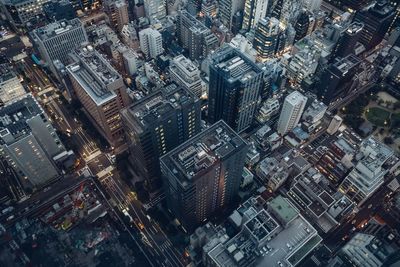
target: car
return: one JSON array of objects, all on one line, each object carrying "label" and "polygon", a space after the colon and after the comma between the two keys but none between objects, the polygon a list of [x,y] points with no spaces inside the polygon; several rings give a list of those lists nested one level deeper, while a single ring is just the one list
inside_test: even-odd
[{"label": "car", "polygon": [[292,248],[292,247],[288,242],[286,245],[290,251]]},{"label": "car", "polygon": [[310,233],[310,229],[307,227],[306,226],[305,231],[308,233]]}]

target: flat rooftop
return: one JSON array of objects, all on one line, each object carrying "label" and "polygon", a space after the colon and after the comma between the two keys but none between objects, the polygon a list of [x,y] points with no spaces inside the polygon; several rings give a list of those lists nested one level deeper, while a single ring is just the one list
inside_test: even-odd
[{"label": "flat rooftop", "polygon": [[195,136],[173,150],[160,159],[168,166],[184,186],[191,180],[201,176],[206,171],[220,160],[224,159],[243,147],[247,145],[245,141],[223,121],[221,120]]},{"label": "flat rooftop", "polygon": [[34,32],[37,37],[43,41],[47,40],[48,39],[62,34],[71,30],[82,26],[81,21],[77,18],[75,18],[71,20],[65,20],[65,19],[55,22],[48,24],[47,25],[37,29]]},{"label": "flat rooftop", "polygon": [[281,219],[282,219],[287,223],[291,221],[299,215],[299,213],[292,205],[288,200],[279,195],[275,198],[269,201],[269,207],[274,210],[275,213],[279,215]]}]

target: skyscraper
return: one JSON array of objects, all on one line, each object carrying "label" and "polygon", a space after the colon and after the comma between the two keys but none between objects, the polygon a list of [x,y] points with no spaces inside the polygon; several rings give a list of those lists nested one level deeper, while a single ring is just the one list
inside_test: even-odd
[{"label": "skyscraper", "polygon": [[119,111],[128,105],[130,100],[127,94],[125,85],[121,76],[109,63],[105,58],[90,46],[86,46],[75,50],[72,57],[75,62],[67,66],[67,71],[76,95],[86,111],[90,120],[102,136],[107,140],[109,144],[115,148],[124,145],[124,131],[122,125],[121,117]]},{"label": "skyscraper", "polygon": [[395,16],[395,9],[385,0],[380,0],[372,7],[368,9],[363,9],[357,12],[353,20],[355,22],[364,24],[359,41],[361,43],[365,46],[366,50],[370,50],[376,46],[382,41],[390,26]]},{"label": "skyscraper", "polygon": [[331,56],[332,60],[334,60],[339,57],[340,58],[346,57],[350,54],[354,54],[354,52],[356,44],[360,38],[364,26],[362,23],[354,22],[348,26],[341,34],[335,48],[334,49]]},{"label": "skyscraper", "polygon": [[246,129],[252,124],[256,107],[264,82],[264,71],[246,56],[238,50],[228,45],[226,45],[212,54],[210,66],[209,98],[208,115],[210,123],[214,123],[222,119],[235,130],[240,133]]},{"label": "skyscraper", "polygon": [[219,1],[219,16],[221,20],[222,23],[229,29],[231,29],[232,25],[232,21],[233,17],[238,11],[243,10],[244,6],[245,0],[223,0]]},{"label": "skyscraper", "polygon": [[248,147],[246,142],[223,121],[219,121],[171,151],[160,159],[164,185],[168,206],[181,223],[190,231],[203,222],[212,214],[232,202],[238,191],[240,186],[243,168]]},{"label": "skyscraper", "polygon": [[103,6],[105,10],[105,11],[108,16],[113,27],[119,31],[121,31],[124,25],[128,24],[129,22],[128,9],[128,5],[125,0],[106,0],[104,1],[103,2]]},{"label": "skyscraper", "polygon": [[257,25],[260,19],[265,18],[268,6],[269,1],[267,0],[246,0],[245,3],[244,10],[244,14],[242,28],[243,30],[248,31],[253,28]]},{"label": "skyscraper", "polygon": [[21,182],[25,188],[39,188],[60,176],[53,160],[54,157],[65,151],[65,149],[58,137],[55,130],[48,119],[45,113],[35,99],[31,94],[27,94],[14,101],[9,103],[0,109],[0,155],[6,159],[11,167],[15,170],[21,179]]},{"label": "skyscraper", "polygon": [[159,55],[161,55],[164,51],[162,44],[162,37],[161,33],[154,29],[150,28],[147,28],[140,31],[139,34],[140,47],[142,51],[146,56],[148,58],[155,58]]},{"label": "skyscraper", "polygon": [[307,10],[304,10],[299,16],[297,19],[295,24],[294,27],[295,32],[296,32],[294,41],[295,43],[306,36],[308,33],[309,32],[311,15]]},{"label": "skyscraper", "polygon": [[298,91],[294,91],[285,98],[279,119],[277,129],[278,133],[283,135],[292,130],[298,124],[304,110],[307,101],[307,97],[306,97],[299,92]]},{"label": "skyscraper", "polygon": [[63,20],[52,23],[37,29],[32,32],[32,36],[42,58],[47,64],[55,75],[58,75],[53,62],[58,59],[64,65],[68,63],[69,55],[75,48],[79,47],[88,40],[85,30],[81,22],[78,18],[70,20]]},{"label": "skyscraper", "polygon": [[196,134],[201,131],[200,120],[201,111],[199,99],[191,92],[174,84],[171,84],[154,93],[125,109],[121,112],[126,131],[130,154],[130,163],[141,177],[146,180],[148,189],[158,189],[160,185],[160,175],[159,158]]}]

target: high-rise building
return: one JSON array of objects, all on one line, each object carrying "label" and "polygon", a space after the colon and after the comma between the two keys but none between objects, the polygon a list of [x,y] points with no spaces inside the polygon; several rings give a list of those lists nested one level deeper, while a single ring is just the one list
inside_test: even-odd
[{"label": "high-rise building", "polygon": [[353,23],[349,25],[341,35],[336,45],[336,46],[332,52],[332,57],[333,59],[338,58],[338,57],[343,58],[351,54],[354,54],[355,47],[357,43],[361,36],[364,25],[361,23],[353,22]]},{"label": "high-rise building", "polygon": [[201,128],[200,121],[201,112],[199,99],[191,92],[174,84],[171,84],[152,94],[140,100],[121,112],[127,136],[130,154],[130,162],[136,172],[146,181],[148,189],[158,189],[160,186],[160,175],[159,158],[196,134],[200,132]]},{"label": "high-rise building", "polygon": [[150,28],[147,28],[140,31],[139,34],[140,47],[142,51],[146,56],[148,58],[155,58],[163,53],[164,51],[162,44],[162,37],[161,33],[154,29]]},{"label": "high-rise building", "polygon": [[145,14],[148,19],[149,19],[151,24],[153,24],[158,20],[165,18],[166,14],[167,14],[166,9],[166,1],[164,0],[144,0],[143,2],[144,4]]},{"label": "high-rise building", "polygon": [[9,103],[0,109],[0,155],[6,159],[9,164],[18,174],[24,187],[29,188],[39,188],[60,176],[52,158],[66,151],[58,137],[46,114],[31,94],[27,94],[14,101]]},{"label": "high-rise building", "polygon": [[76,18],[76,14],[75,10],[70,1],[66,0],[52,0],[42,5],[44,6],[43,7],[43,12],[49,22],[54,22],[65,19],[66,20],[71,20],[75,18]]},{"label": "high-rise building", "polygon": [[241,183],[241,177],[248,148],[247,143],[223,121],[219,121],[163,156],[160,161],[164,185],[168,206],[181,223],[190,231],[203,222],[212,214],[232,202],[238,191]]},{"label": "high-rise building", "polygon": [[137,73],[137,69],[138,69],[137,65],[138,61],[138,57],[136,53],[131,49],[127,49],[122,55],[124,64],[124,68],[125,72],[129,75],[133,75]]},{"label": "high-rise building", "polygon": [[299,16],[297,19],[295,24],[294,25],[294,29],[296,33],[295,35],[294,42],[296,42],[303,38],[309,33],[309,29],[311,25],[311,13],[310,13],[306,10],[304,10]]},{"label": "high-rise building", "polygon": [[231,29],[233,16],[239,11],[244,9],[245,0],[223,0],[219,1],[219,16],[222,23],[229,29]]},{"label": "high-rise building", "polygon": [[335,100],[341,97],[343,97],[352,90],[355,76],[361,63],[360,59],[352,54],[351,54],[346,57],[341,59],[339,58],[336,62],[329,65],[327,69],[323,72],[317,94],[322,100],[326,105],[328,105]]},{"label": "high-rise building", "polygon": [[130,100],[127,94],[125,85],[121,76],[109,63],[105,58],[90,46],[77,48],[72,55],[74,62],[66,67],[73,88],[77,97],[82,104],[90,120],[102,136],[115,148],[122,146],[124,143],[124,131],[122,125],[121,117],[119,112],[123,108],[129,105]]},{"label": "high-rise building", "polygon": [[359,41],[361,43],[365,46],[366,50],[370,50],[376,46],[381,42],[388,31],[390,27],[395,16],[395,8],[392,6],[385,0],[379,1],[369,9],[363,9],[357,12],[353,20],[355,22],[364,24]]},{"label": "high-rise building", "polygon": [[174,57],[170,64],[169,69],[172,80],[176,82],[179,85],[194,93],[198,98],[202,97],[204,84],[201,79],[200,75],[200,71],[193,63],[190,59],[188,59],[182,55]]},{"label": "high-rise building", "polygon": [[58,60],[65,65],[68,63],[69,55],[74,49],[80,46],[88,40],[85,30],[81,22],[78,18],[70,20],[63,20],[52,23],[37,29],[32,32],[32,36],[35,44],[42,58],[47,64],[52,72],[57,76],[57,72],[54,66],[53,61]]},{"label": "high-rise building", "polygon": [[332,119],[327,129],[327,133],[331,135],[335,134],[337,132],[343,121],[343,120],[340,116],[336,115],[332,118]]},{"label": "high-rise building", "polygon": [[318,11],[319,10],[321,6],[322,0],[303,0],[303,4],[302,2],[304,9],[305,9],[310,12]]},{"label": "high-rise building", "polygon": [[307,101],[307,97],[306,97],[299,92],[298,91],[294,91],[285,98],[279,119],[277,129],[278,133],[282,135],[287,133],[297,126],[304,110]]},{"label": "high-rise building", "polygon": [[260,19],[265,18],[268,6],[268,0],[246,0],[245,2],[244,11],[244,15],[243,19],[242,28],[243,30],[248,31],[253,28],[257,25]]},{"label": "high-rise building", "polygon": [[255,37],[253,43],[253,45],[257,52],[257,60],[263,62],[273,58],[284,46],[285,41],[284,34],[285,29],[278,19],[273,17],[269,18],[261,19],[258,24],[255,33]]},{"label": "high-rise building", "polygon": [[259,99],[264,82],[264,71],[246,56],[238,50],[228,45],[226,45],[211,55],[209,89],[209,95],[208,118],[210,123],[214,123],[222,119],[236,131],[240,133],[248,128],[253,122],[258,99]]},{"label": "high-rise building", "polygon": [[183,47],[189,51],[189,55],[190,59],[195,60],[195,59],[204,58],[211,53],[212,50],[215,50],[218,46],[218,40],[216,36],[206,26],[185,10],[181,10],[179,13],[179,20],[177,24],[177,30],[178,38]]},{"label": "high-rise building", "polygon": [[6,64],[0,64],[0,106],[7,104],[7,103],[16,99],[26,94],[26,92],[19,79],[9,64],[5,63]]},{"label": "high-rise building", "polygon": [[50,0],[0,0],[0,9],[2,13],[6,15],[7,19],[14,27],[23,25],[33,18],[43,13],[43,5]]},{"label": "high-rise building", "polygon": [[103,2],[103,6],[105,11],[108,16],[111,23],[113,27],[119,31],[121,31],[124,25],[128,24],[129,22],[128,9],[128,5],[125,0],[106,0],[104,1]]}]

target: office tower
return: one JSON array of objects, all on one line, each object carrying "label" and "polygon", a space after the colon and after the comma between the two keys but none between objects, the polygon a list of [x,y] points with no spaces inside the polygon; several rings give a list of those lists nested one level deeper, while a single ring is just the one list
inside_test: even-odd
[{"label": "office tower", "polygon": [[296,33],[295,36],[294,41],[295,43],[302,39],[303,38],[309,33],[309,29],[311,25],[311,15],[308,11],[304,10],[302,11],[304,12],[300,13],[300,14],[296,21],[296,22],[294,25],[294,29]]},{"label": "office tower", "polygon": [[139,34],[140,47],[142,51],[146,56],[146,58],[155,58],[163,53],[164,51],[162,44],[162,37],[161,33],[154,29],[150,28],[147,28],[140,31]]},{"label": "office tower", "polygon": [[243,16],[243,12],[244,11],[240,10],[234,14],[232,18],[232,22],[231,29],[232,34],[234,35],[238,34],[241,29],[242,29]]},{"label": "office tower", "polygon": [[11,65],[6,63],[2,64],[0,64],[0,107],[24,95],[26,92],[19,79],[13,70]]},{"label": "office tower", "polygon": [[124,25],[128,24],[129,22],[128,9],[128,5],[125,0],[105,0],[104,2],[103,0],[103,5],[105,12],[109,18],[110,22],[113,27],[119,31],[121,31]]},{"label": "office tower", "polygon": [[10,23],[14,28],[18,26],[22,26],[30,20],[43,13],[42,5],[50,0],[0,0],[0,9]]},{"label": "office tower", "polygon": [[344,58],[338,60],[334,63],[330,64],[326,70],[323,73],[321,77],[321,81],[318,87],[318,95],[326,105],[328,105],[339,98],[343,97],[351,91],[353,87],[354,81],[355,76],[362,61],[357,57],[351,54]]},{"label": "office tower", "polygon": [[229,29],[231,29],[233,16],[239,11],[244,9],[244,6],[245,0],[220,0],[219,3],[219,16],[222,23]]},{"label": "office tower", "polygon": [[155,23],[159,20],[165,18],[166,14],[167,15],[165,3],[167,1],[161,0],[143,0],[145,12],[146,17],[150,20],[150,24],[154,24]]},{"label": "office tower", "polygon": [[118,72],[111,66],[105,58],[90,46],[77,48],[71,56],[75,62],[66,67],[71,83],[77,97],[83,106],[90,120],[99,132],[108,142],[112,147],[116,148],[124,144],[124,133],[120,116],[119,111],[128,105],[130,101],[122,78]]},{"label": "office tower", "polygon": [[343,121],[343,120],[340,116],[336,115],[332,118],[332,119],[327,129],[327,133],[331,135],[335,134],[337,132]]},{"label": "office tower", "polygon": [[253,45],[257,52],[257,61],[264,62],[273,58],[275,54],[279,52],[285,43],[284,37],[284,33],[285,29],[278,19],[271,17],[273,18],[269,18],[261,19],[259,22],[255,32],[255,37],[253,43]]},{"label": "office tower", "polygon": [[243,19],[242,28],[243,30],[248,31],[253,28],[257,25],[260,19],[265,18],[268,6],[268,0],[246,0],[245,2],[244,11],[244,15]]},{"label": "office tower", "polygon": [[307,97],[306,97],[299,92],[298,91],[294,91],[285,98],[279,119],[277,129],[278,133],[284,135],[290,131],[297,126],[301,117],[307,101]]},{"label": "office tower", "polygon": [[171,151],[160,159],[161,169],[163,176],[163,180],[168,206],[179,221],[190,231],[210,217],[210,215],[231,203],[239,190],[243,168],[248,147],[245,141],[223,121],[219,121],[214,124],[205,130]]},{"label": "office tower", "polygon": [[17,173],[21,179],[21,183],[28,188],[44,186],[47,183],[60,176],[53,160],[54,157],[65,151],[65,149],[58,137],[55,130],[48,119],[45,113],[35,99],[31,94],[26,94],[20,98],[6,105],[0,109],[0,155],[6,159],[9,164]]},{"label": "office tower", "polygon": [[140,100],[121,112],[126,132],[130,154],[129,160],[135,171],[141,177],[146,180],[147,187],[152,190],[159,189],[161,180],[159,158],[201,131],[200,119],[201,113],[199,99],[191,92],[174,84],[171,84],[152,94]]},{"label": "office tower", "polygon": [[179,13],[179,20],[177,24],[177,30],[178,38],[181,44],[184,48],[189,50],[189,55],[190,59],[195,60],[195,59],[204,58],[211,53],[211,52],[218,47],[218,40],[216,36],[203,24],[185,10],[181,10]]},{"label": "office tower", "polygon": [[226,45],[211,55],[209,89],[209,95],[208,118],[210,123],[214,123],[222,119],[231,127],[239,133],[247,129],[253,122],[254,115],[257,104],[264,82],[264,71],[246,56],[238,50],[228,45]]},{"label": "office tower", "polygon": [[355,22],[364,24],[359,41],[361,43],[365,46],[366,50],[370,50],[376,46],[382,41],[390,26],[395,16],[395,9],[385,0],[379,1],[369,9],[364,9],[357,12],[353,20]]},{"label": "office tower", "polygon": [[336,45],[332,52],[331,58],[334,60],[337,58],[342,58],[354,53],[356,44],[360,38],[364,25],[361,23],[354,22],[351,24],[342,32]]},{"label": "office tower", "polygon": [[57,59],[61,61],[64,65],[68,63],[69,55],[73,50],[89,40],[88,39],[84,28],[81,22],[78,18],[70,20],[63,20],[52,23],[33,31],[32,35],[35,44],[42,58],[47,64],[52,72],[57,76],[57,73],[53,63]]},{"label": "office tower", "polygon": [[70,1],[66,0],[51,0],[43,5],[43,12],[49,22],[55,22],[61,20],[71,20],[75,18],[76,18],[76,14],[75,10]]},{"label": "office tower", "polygon": [[310,12],[319,11],[321,6],[322,0],[302,0],[303,3],[302,4],[304,9]]},{"label": "office tower", "polygon": [[203,83],[200,76],[200,71],[193,63],[190,59],[188,59],[182,55],[174,57],[170,64],[169,69],[171,77],[174,82],[190,91],[198,97],[200,98],[203,93]]}]

